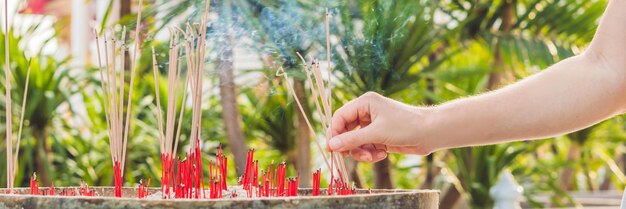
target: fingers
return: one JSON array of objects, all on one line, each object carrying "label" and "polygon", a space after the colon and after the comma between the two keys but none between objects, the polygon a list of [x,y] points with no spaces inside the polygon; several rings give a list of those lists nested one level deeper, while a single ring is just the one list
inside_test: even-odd
[{"label": "fingers", "polygon": [[376,147],[371,144],[367,144],[357,148],[350,150],[350,154],[355,160],[369,162],[377,162],[386,158],[387,157],[387,153],[385,150],[381,149],[376,149]]},{"label": "fingers", "polygon": [[355,148],[355,149],[350,150],[350,157],[351,155],[353,159],[360,161],[364,161],[371,162],[372,160],[372,153],[368,150],[363,149],[359,148]]},{"label": "fingers", "polygon": [[334,137],[328,141],[328,149],[331,151],[337,151],[341,152],[344,151],[348,151],[361,146],[361,145],[368,144],[378,143],[381,141],[380,137],[377,137],[378,135],[377,131],[375,131],[375,127],[369,126],[344,133]]},{"label": "fingers", "polygon": [[343,106],[334,112],[332,119],[331,130],[332,128],[332,135],[337,135],[351,130],[356,126],[353,124],[360,125],[362,128],[372,122],[370,108],[372,104],[375,99],[381,97],[375,93],[366,93],[358,98],[351,101],[347,103]]}]

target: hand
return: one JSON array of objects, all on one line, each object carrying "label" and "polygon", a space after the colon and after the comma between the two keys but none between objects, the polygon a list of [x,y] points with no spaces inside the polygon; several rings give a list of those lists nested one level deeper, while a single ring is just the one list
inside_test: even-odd
[{"label": "hand", "polygon": [[328,146],[329,150],[341,152],[344,154],[349,154],[355,159],[361,161],[377,162],[387,157],[387,152],[392,152],[406,154],[415,154],[424,155],[430,153],[432,149],[427,146],[426,141],[419,137],[419,131],[425,124],[426,120],[424,116],[429,110],[426,108],[414,107],[382,96],[376,93],[369,92],[356,99],[349,102],[335,112],[332,119],[332,125],[331,130],[334,137],[329,141]]}]

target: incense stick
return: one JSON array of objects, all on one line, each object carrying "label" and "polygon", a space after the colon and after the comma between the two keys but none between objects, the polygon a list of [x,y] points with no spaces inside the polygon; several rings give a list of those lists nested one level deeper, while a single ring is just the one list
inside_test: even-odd
[{"label": "incense stick", "polygon": [[[25,110],[29,86],[29,82],[31,70],[32,59],[31,59],[28,66],[26,79],[24,92],[23,93],[22,106],[20,114],[22,114],[20,116],[17,139],[15,155],[13,161],[13,165],[18,165],[17,163],[17,159],[19,155],[20,148],[20,144],[22,133]],[[12,180],[14,180],[17,171],[16,167],[13,167],[12,176]]]},{"label": "incense stick", "polygon": [[106,66],[103,68],[100,43],[100,38],[96,30],[94,30],[98,59],[99,71],[101,82],[101,87],[104,93],[104,106],[111,153],[111,159],[114,166],[115,194],[118,198],[122,196],[121,191],[122,181],[125,169],[126,152],[130,130],[132,98],[137,63],[136,58],[138,53],[140,53],[139,42],[139,36],[141,25],[141,14],[143,2],[144,1],[140,0],[139,5],[134,46],[133,57],[130,69],[130,78],[127,98],[125,107],[125,87],[126,83],[125,78],[126,34],[126,27],[123,27],[119,40],[114,32],[110,40],[107,37],[107,33],[103,31],[104,39],[104,50]]},{"label": "incense stick", "polygon": [[12,113],[11,104],[11,98],[10,71],[10,44],[9,37],[10,29],[8,23],[8,0],[5,0],[5,9],[4,13],[5,27],[5,85],[6,111],[6,126],[6,140],[7,148],[6,146],[7,154],[7,189],[10,191],[13,187],[14,184],[12,172],[14,170],[13,159],[12,161],[13,156],[12,149],[13,151],[12,136],[12,124],[11,117]]},{"label": "incense stick", "polygon": [[[128,101],[126,121],[126,126],[124,132],[125,133],[124,138],[123,151],[123,155],[122,159],[125,159],[126,156],[126,150],[128,142],[129,129],[130,123],[131,103],[133,92],[133,87],[135,78],[135,74],[137,63],[137,54],[140,54],[139,42],[140,42],[139,36],[141,29],[141,19],[143,4],[143,0],[139,0],[138,15],[137,14],[135,34],[134,52],[133,59],[131,65],[131,74],[129,92],[128,97]],[[122,163],[122,173],[124,173],[125,166],[125,160]]]},{"label": "incense stick", "polygon": [[[179,37],[178,31],[170,28],[170,46],[169,53],[168,80],[168,89],[166,119],[165,123],[163,122],[162,110],[160,96],[158,65],[154,47],[152,47],[153,70],[155,86],[155,91],[157,102],[157,117],[159,129],[159,134],[162,162],[163,166],[162,179],[162,189],[163,197],[168,197],[169,193],[170,186],[171,172],[173,161],[175,156],[181,129],[183,121],[184,105],[186,98],[187,86],[189,78],[189,73],[186,78],[184,87],[180,85],[181,81],[180,77],[181,73],[181,65],[177,64],[180,57],[179,44],[176,43]],[[178,120],[176,120],[176,107],[178,95],[182,90],[183,96],[181,103]],[[174,126],[178,122],[177,131]],[[165,132],[163,128],[164,123],[165,124]]]},{"label": "incense stick", "polygon": [[[327,143],[333,135],[331,131],[332,125],[332,74],[330,48],[330,15],[327,8],[325,21],[326,35],[326,46],[327,70],[328,81],[324,82],[318,60],[312,60],[309,66],[300,53],[296,52],[297,56],[302,60],[306,74],[306,81],[310,88],[314,101],[315,106],[319,115],[321,123],[325,130],[325,134]],[[324,154],[322,154],[324,157],[331,174],[331,178],[328,191],[331,195],[333,192],[333,182],[336,181],[334,177],[334,173],[337,172],[339,178],[336,187],[339,193],[344,194],[348,194],[351,186],[345,182],[349,182],[349,181],[343,158],[331,151],[330,154],[331,161],[329,166]],[[294,97],[301,113],[304,115],[308,127],[314,132],[312,127],[294,91],[289,83],[287,75],[281,67],[275,75],[284,77],[287,83],[289,93]],[[316,142],[321,151],[321,147],[316,139]],[[333,169],[335,165],[337,165],[337,170]]]},{"label": "incense stick", "polygon": [[[165,111],[165,122],[161,111],[162,111],[160,95],[158,66],[154,48],[152,48],[153,69],[155,85],[155,92],[157,100],[157,115],[162,163],[163,167],[162,177],[162,188],[163,198],[169,197],[170,187],[174,187],[175,197],[193,198],[199,198],[201,193],[204,198],[204,180],[202,168],[202,160],[200,147],[203,80],[203,72],[206,43],[205,37],[206,31],[206,25],[209,15],[210,1],[206,0],[205,13],[199,29],[196,24],[192,25],[187,22],[185,30],[175,27],[169,28],[170,40],[168,55],[167,80],[168,84],[167,107]],[[186,155],[186,160],[178,160],[174,158],[178,145],[181,133],[185,104],[188,88],[190,92],[192,115],[190,139],[190,148]],[[182,66],[181,58],[184,51],[187,69],[186,79],[181,79]],[[176,106],[180,93],[183,93],[177,120]],[[219,164],[225,166],[227,158],[223,157]],[[213,178],[211,174],[210,185],[213,189]],[[210,195],[212,198],[215,194],[212,190]],[[226,188],[224,182],[219,186]],[[181,189],[180,182],[185,182]],[[178,172],[174,173],[175,165]],[[212,170],[212,163],[209,168]]]},{"label": "incense stick", "polygon": [[[332,123],[332,78],[331,57],[330,52],[331,48],[330,39],[330,14],[328,8],[326,8],[326,19],[325,23],[326,33],[326,51],[327,59],[328,81],[328,101],[329,109],[330,115],[329,113],[328,130],[327,132],[329,141],[332,136],[332,131],[331,133]],[[349,181],[344,162],[343,157],[338,156],[339,165],[341,170],[340,175],[343,175],[344,181]]]},{"label": "incense stick", "polygon": [[[28,90],[32,60],[29,61],[22,101],[22,105],[18,130],[18,134],[16,144],[13,144],[12,133],[12,108],[11,87],[10,78],[11,74],[10,63],[10,27],[8,21],[8,0],[5,0],[4,22],[5,28],[5,77],[6,117],[6,129],[7,159],[6,157],[7,165],[7,188],[10,193],[14,185],[17,168],[17,162],[19,154],[22,131]],[[15,153],[13,151],[15,145]]]},{"label": "incense stick", "polygon": [[[296,102],[297,106],[304,118],[308,128],[310,129],[311,133],[315,133],[315,131],[311,124],[311,123],[306,114],[301,103],[296,94],[292,86],[289,82],[289,78],[287,74],[282,67],[277,71],[276,76],[280,76],[284,77],[289,94],[293,97]],[[318,148],[318,149],[323,157],[325,162],[328,167],[329,171],[331,169],[330,164],[329,164],[323,149],[317,139],[314,139],[315,142]]]}]

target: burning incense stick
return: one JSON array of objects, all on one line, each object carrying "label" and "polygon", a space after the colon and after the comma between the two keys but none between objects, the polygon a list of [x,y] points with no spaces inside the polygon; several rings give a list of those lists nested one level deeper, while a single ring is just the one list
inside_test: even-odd
[{"label": "burning incense stick", "polygon": [[[326,8],[326,17],[325,21],[326,35],[326,51],[327,59],[328,81],[328,87],[329,97],[328,95],[329,112],[330,112],[328,124],[327,139],[330,140],[332,136],[332,130],[331,132],[332,124],[332,76],[331,59],[331,55],[330,50],[331,52],[330,37],[330,14],[328,8]],[[347,182],[349,181],[344,162],[343,157],[339,156],[337,158],[339,161],[340,170],[339,175],[343,175],[343,179]]]},{"label": "burning incense stick", "polygon": [[[126,29],[124,26],[121,35],[121,41],[114,33],[109,41],[104,31],[105,57],[105,62],[108,64],[103,69],[100,51],[100,37],[95,30],[98,60],[100,71],[101,86],[104,92],[105,97],[104,105],[112,159],[114,170],[115,196],[122,197],[121,189],[123,182],[123,178],[130,125],[131,108],[136,66],[137,66],[136,55],[140,53],[139,42],[139,35],[141,27],[141,16],[143,1],[140,0],[139,5],[135,35],[134,46],[134,53],[130,69],[130,79],[126,104],[126,108],[124,108],[125,78],[125,63],[126,47],[125,43],[126,39]],[[106,70],[103,76],[103,70]],[[118,65],[120,69],[117,69]]]},{"label": "burning incense stick", "polygon": [[[318,60],[313,60],[309,66],[304,58],[297,51],[296,53],[304,64],[304,69],[306,73],[306,80],[310,88],[314,101],[315,106],[319,115],[320,121],[325,130],[325,134],[327,142],[332,136],[331,128],[332,124],[332,72],[330,54],[330,15],[327,9],[326,12],[326,19],[325,23],[326,31],[326,52],[328,76],[327,81],[324,82]],[[348,194],[350,189],[350,185],[345,182],[349,182],[343,159],[340,155],[335,155],[334,152],[330,152],[331,160],[329,164],[324,154],[321,154],[324,156],[325,160],[331,174],[331,178],[328,191],[331,195],[333,192],[333,184],[335,184],[336,189],[342,193]],[[288,81],[288,77],[282,68],[278,70],[276,75],[284,77],[287,83],[289,93],[293,96],[301,112],[304,116],[310,130],[315,133],[296,95]],[[324,152],[316,139],[316,143],[321,153]],[[336,171],[339,179],[336,180],[334,175]]]},{"label": "burning incense stick", "polygon": [[[17,163],[17,159],[19,155],[20,148],[20,144],[22,133],[24,118],[26,108],[26,104],[29,86],[29,82],[31,70],[31,59],[28,66],[26,79],[24,92],[23,93],[22,105],[20,114],[20,116],[17,139],[16,148],[15,155],[14,153],[13,165],[18,165]],[[13,167],[12,176],[12,177],[13,182],[17,171],[17,170],[15,166]]]},{"label": "burning incense stick", "polygon": [[[180,45],[175,42],[179,39],[179,34],[177,30],[170,30],[170,46],[169,55],[168,78],[168,88],[167,107],[165,127],[165,132],[163,132],[163,121],[159,87],[158,70],[158,65],[154,48],[152,46],[153,71],[154,75],[157,110],[157,116],[162,162],[163,167],[162,172],[162,191],[163,197],[169,196],[171,185],[170,179],[172,179],[173,160],[175,156],[181,129],[184,110],[184,102],[186,99],[186,95],[189,78],[189,73],[186,78],[184,87],[180,86],[181,81],[180,77],[181,73],[181,68],[177,61],[180,59]],[[175,130],[176,118],[176,110],[177,98],[181,90],[183,95],[179,114],[177,131]]]},{"label": "burning incense stick", "polygon": [[[197,25],[188,24],[184,31],[178,28],[170,28],[170,44],[168,66],[167,70],[168,84],[167,108],[164,122],[163,120],[160,97],[158,65],[154,48],[152,48],[153,70],[154,75],[158,125],[162,163],[163,167],[162,174],[162,190],[163,198],[169,198],[172,190],[175,198],[204,198],[204,177],[202,167],[202,157],[200,148],[202,100],[204,62],[206,50],[206,25],[209,15],[210,1],[206,0],[205,13],[201,24]],[[179,160],[175,158],[182,126],[184,109],[188,88],[190,89],[190,96],[192,104],[192,117],[190,139],[190,148],[184,160]],[[209,182],[212,190],[209,196],[213,198],[218,194],[213,191],[215,184],[219,182],[218,188],[225,188],[226,157],[221,154],[221,148],[219,150],[217,166],[223,174],[218,181],[211,173]],[[184,51],[186,63],[187,73],[183,86],[181,77],[182,65],[178,63]],[[178,97],[182,91],[183,95],[180,110],[176,121],[176,108]],[[210,163],[210,169],[212,173],[214,164]],[[174,127],[177,122],[179,127]],[[179,39],[182,34],[182,40]]]},{"label": "burning incense stick", "polygon": [[34,174],[30,177],[30,192],[28,192],[32,195],[39,195],[38,182],[37,180],[36,173],[32,173]]},{"label": "burning incense stick", "polygon": [[5,9],[4,13],[5,27],[5,85],[6,111],[6,129],[6,133],[7,167],[7,189],[10,191],[13,187],[14,184],[12,172],[14,170],[12,158],[13,158],[12,149],[13,151],[12,136],[12,124],[11,117],[12,113],[11,106],[11,98],[10,71],[10,52],[9,35],[10,29],[8,23],[8,0],[5,0]]},{"label": "burning incense stick", "polygon": [[[143,0],[139,0],[138,14],[137,14],[134,45],[134,52],[132,61],[131,66],[131,74],[129,91],[128,98],[128,104],[126,112],[127,112],[126,119],[126,124],[124,132],[124,141],[122,155],[122,159],[124,159],[122,162],[122,173],[124,173],[125,166],[126,152],[129,132],[130,122],[131,105],[130,105],[132,98],[135,73],[137,62],[137,54],[140,54],[139,42],[140,42],[139,36],[141,29],[141,19],[143,4]],[[122,63],[122,67],[124,67],[123,62]],[[122,42],[123,45],[126,42]],[[123,55],[122,57],[123,61],[124,59]],[[122,73],[124,72],[122,69]]]},{"label": "burning incense stick", "polygon": [[[301,103],[296,95],[295,91],[292,86],[289,82],[289,78],[287,74],[284,70],[283,68],[279,68],[279,69],[276,74],[276,76],[282,76],[285,80],[288,91],[294,99],[295,100],[299,110],[302,115],[303,115],[308,128],[310,129],[311,133],[315,133],[315,131],[312,125],[305,112]],[[321,146],[318,140],[314,140],[317,146],[318,150],[321,153],[324,160],[330,171],[331,168],[329,164],[325,154],[324,155],[324,150]],[[315,101],[318,106],[318,111],[319,109],[319,104],[316,98]],[[322,123],[325,124],[325,121]]]},{"label": "burning incense stick", "polygon": [[[5,28],[5,80],[6,114],[6,132],[7,156],[6,160],[7,168],[7,187],[9,194],[14,186],[14,184],[17,170],[19,151],[25,111],[31,68],[31,62],[29,62],[23,95],[21,112],[18,130],[18,134],[16,144],[13,144],[12,129],[12,110],[11,87],[10,78],[11,74],[10,63],[10,27],[8,21],[8,0],[5,0],[4,22]],[[13,152],[14,148],[16,152]]]}]

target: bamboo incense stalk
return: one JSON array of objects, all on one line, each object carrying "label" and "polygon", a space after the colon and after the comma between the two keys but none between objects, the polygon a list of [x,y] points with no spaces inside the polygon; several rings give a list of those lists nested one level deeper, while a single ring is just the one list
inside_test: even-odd
[{"label": "bamboo incense stalk", "polygon": [[[303,107],[296,94],[292,86],[289,82],[289,78],[287,74],[282,67],[277,71],[276,76],[282,76],[285,80],[286,84],[289,94],[293,97],[296,102],[297,106],[304,118],[308,128],[310,129],[311,133],[315,133],[315,131],[303,108]],[[324,153],[324,150],[317,139],[314,140],[316,144],[318,149],[322,155],[327,166],[329,170],[331,169],[330,165],[326,156]]]},{"label": "bamboo incense stalk", "polygon": [[[325,134],[327,142],[332,136],[331,127],[332,129],[332,75],[330,46],[330,15],[327,8],[325,21],[326,37],[327,79],[325,83],[319,64],[318,60],[312,60],[310,67],[301,54],[297,52],[296,53],[304,64],[304,69],[306,72],[306,81],[310,88],[314,101],[315,106],[319,115],[321,123],[325,130]],[[328,192],[332,195],[334,181],[339,181],[334,185],[340,194],[347,194],[350,189],[348,184],[349,180],[343,159],[340,155],[336,155],[331,150],[330,155],[330,164],[324,154],[323,154],[331,176]],[[293,96],[301,112],[305,117],[306,124],[313,133],[314,131],[310,122],[304,113],[302,106],[294,91],[289,84],[288,77],[282,68],[278,70],[276,75],[284,77],[287,83],[289,93]],[[317,140],[315,141],[319,149],[323,152],[321,146]],[[339,179],[333,178],[336,171]],[[335,169],[335,165],[338,167]]]},{"label": "bamboo incense stalk", "polygon": [[[16,149],[13,160],[13,165],[18,165],[17,161],[19,154],[20,148],[20,144],[22,133],[24,118],[26,108],[26,104],[29,86],[29,81],[30,77],[32,60],[30,60],[28,66],[26,79],[24,91],[23,93],[22,106],[20,114],[21,114],[20,117],[18,131],[16,147]],[[12,174],[12,180],[14,180],[17,171],[16,167],[13,167]]]},{"label": "bamboo incense stalk", "polygon": [[327,127],[325,118],[324,113],[321,108],[320,103],[318,99],[318,94],[315,86],[313,83],[311,76],[312,73],[309,66],[303,57],[299,52],[295,52],[299,57],[303,63],[304,69],[306,73],[306,79],[307,83],[310,87],[311,92],[314,99],[314,103],[321,122],[323,127]]},{"label": "bamboo incense stalk", "polygon": [[162,113],[162,111],[160,99],[160,92],[158,74],[158,66],[156,58],[155,51],[154,47],[152,47],[152,54],[153,70],[155,86],[155,93],[157,109],[157,118],[159,135],[160,145],[160,149],[162,153],[165,149],[164,144],[165,142],[163,130]]},{"label": "bamboo incense stalk", "polygon": [[[111,127],[108,110],[109,112],[108,102],[109,100],[107,91],[104,85],[105,80],[103,75],[102,70],[99,70],[100,78],[101,82],[100,83],[102,88],[104,92],[105,99],[104,104],[105,116],[107,127],[107,129],[110,136],[111,134]],[[99,69],[102,69],[102,64],[100,50],[100,43],[99,36],[96,29],[94,29],[94,34],[96,38],[96,44],[97,54]],[[105,47],[106,45],[106,37],[104,38],[105,42]],[[110,148],[112,151],[112,147],[110,142]],[[111,155],[111,158],[113,162],[113,155]],[[108,73],[107,76],[108,78]]]},{"label": "bamboo incense stalk", "polygon": [[139,42],[139,36],[141,25],[142,0],[140,0],[139,7],[134,44],[133,58],[130,69],[130,78],[128,90],[128,94],[125,96],[125,88],[126,84],[125,75],[125,58],[127,49],[126,44],[126,27],[124,27],[118,37],[114,32],[109,40],[107,36],[107,31],[103,32],[104,40],[104,60],[107,65],[103,67],[102,59],[101,55],[100,38],[96,30],[93,31],[96,36],[96,44],[98,59],[99,71],[101,82],[101,87],[104,93],[104,106],[109,138],[109,144],[111,152],[111,158],[114,169],[115,195],[121,198],[121,187],[123,184],[123,177],[125,169],[125,162],[130,126],[132,112],[131,112],[136,66],[137,66],[136,59],[138,53],[140,53]]},{"label": "bamboo incense stalk", "polygon": [[10,69],[10,40],[9,42],[10,28],[8,22],[8,0],[5,0],[5,9],[4,13],[5,27],[5,83],[6,112],[6,118],[5,116],[6,121],[5,128],[6,132],[6,141],[7,159],[6,157],[7,165],[7,189],[11,192],[14,184],[12,172],[14,169],[13,161],[13,157],[12,130],[12,124],[11,117],[12,113],[11,104],[11,98]]},{"label": "bamboo incense stalk", "polygon": [[[164,198],[168,195],[170,179],[172,182],[176,198],[204,198],[204,178],[202,170],[201,143],[201,124],[204,59],[206,43],[205,45],[206,24],[209,16],[210,1],[206,0],[205,13],[202,23],[192,25],[187,23],[184,31],[179,28],[170,28],[170,45],[167,72],[168,91],[166,112],[164,122],[160,102],[156,56],[153,49],[153,70],[155,82],[155,92],[157,96],[157,101],[160,145],[164,170],[162,178],[162,187]],[[183,120],[184,108],[188,89],[190,90],[191,106],[192,111],[190,139],[190,147],[184,160],[174,160],[174,156],[178,146]],[[211,174],[209,180],[210,191],[209,197],[221,197],[221,188],[225,188],[225,181],[216,180],[217,170],[215,174]],[[226,157],[221,156],[215,164],[216,168],[224,171],[222,175],[225,180]],[[178,63],[184,51],[187,69],[187,75],[182,80],[182,62]],[[177,119],[176,109],[178,99],[181,92],[183,97]],[[212,162],[209,169],[213,172],[213,166]],[[169,173],[174,171],[175,165],[177,173]],[[183,36],[179,43],[179,35]]]},{"label": "bamboo incense stalk", "polygon": [[[8,0],[5,0],[4,22],[5,28],[5,76],[6,118],[6,132],[7,156],[6,160],[7,168],[7,188],[10,193],[14,185],[17,169],[17,161],[19,154],[20,145],[26,102],[27,95],[30,76],[31,64],[30,60],[28,66],[24,92],[23,95],[21,112],[18,130],[18,134],[16,144],[13,144],[12,129],[12,109],[11,86],[10,79],[11,75],[10,62],[10,28],[8,18]],[[16,152],[13,152],[14,148]]]},{"label": "bamboo incense stalk", "polygon": [[[327,59],[328,81],[328,90],[329,94],[328,99],[329,108],[330,116],[329,114],[328,129],[327,133],[329,141],[332,136],[332,131],[331,133],[332,123],[332,76],[331,59],[331,55],[330,50],[331,52],[330,35],[330,14],[328,8],[326,8],[326,19],[325,23],[326,33],[326,51]],[[343,157],[338,156],[339,165],[340,169],[340,174],[346,182],[349,182],[349,177],[347,174]]]},{"label": "bamboo incense stalk", "polygon": [[[162,174],[162,190],[164,197],[168,196],[170,187],[176,185],[170,185],[169,180],[173,177],[169,170],[174,166],[172,160],[176,153],[178,142],[183,121],[184,105],[186,100],[187,90],[191,73],[187,74],[184,85],[181,85],[182,82],[181,77],[182,65],[178,62],[181,55],[180,44],[177,43],[180,34],[178,30],[170,27],[170,45],[167,70],[168,90],[168,95],[166,99],[167,104],[167,108],[165,116],[165,122],[163,122],[162,110],[160,96],[158,64],[156,58],[156,52],[152,47],[153,70],[155,86],[155,92],[157,100],[157,118],[159,129],[159,135],[162,161],[164,170]],[[178,114],[178,120],[176,120],[177,116],[176,108],[178,97],[182,90],[183,97],[180,110]],[[199,153],[192,153],[192,156],[199,156]],[[174,127],[177,122],[179,127]],[[194,181],[200,181],[198,178]]]},{"label": "bamboo incense stalk", "polygon": [[138,14],[137,16],[136,23],[134,48],[134,52],[133,59],[131,65],[131,76],[129,86],[128,100],[126,120],[126,126],[124,132],[124,138],[122,156],[123,161],[122,162],[122,173],[124,173],[125,165],[126,151],[128,142],[129,130],[130,126],[131,104],[133,92],[133,87],[135,78],[135,74],[137,63],[137,54],[140,54],[141,48],[139,48],[139,44],[140,40],[139,36],[141,29],[141,19],[143,4],[143,0],[139,0]]}]

